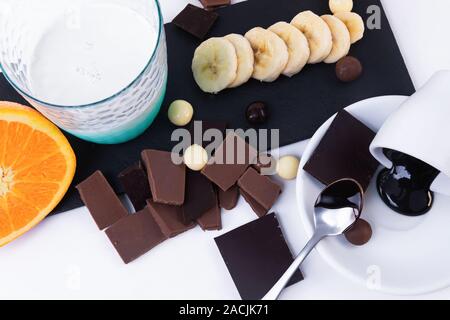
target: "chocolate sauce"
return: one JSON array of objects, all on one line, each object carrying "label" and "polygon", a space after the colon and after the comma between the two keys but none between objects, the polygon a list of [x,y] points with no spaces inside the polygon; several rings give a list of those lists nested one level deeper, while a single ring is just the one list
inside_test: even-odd
[{"label": "chocolate sauce", "polygon": [[335,184],[327,188],[320,196],[315,206],[318,207],[330,209],[338,209],[347,207],[352,208],[358,209],[360,205],[361,200],[360,196],[362,189],[358,187],[356,183],[350,180],[344,180],[339,183],[335,183]]},{"label": "chocolate sauce", "polygon": [[398,213],[408,216],[419,216],[425,214],[431,209],[433,202],[433,193],[429,190],[432,184],[440,172],[438,170],[424,162],[413,157],[394,150],[385,149],[384,153],[388,159],[392,161],[393,165],[391,169],[385,169],[379,173],[377,180],[377,188],[380,195],[385,204]]}]

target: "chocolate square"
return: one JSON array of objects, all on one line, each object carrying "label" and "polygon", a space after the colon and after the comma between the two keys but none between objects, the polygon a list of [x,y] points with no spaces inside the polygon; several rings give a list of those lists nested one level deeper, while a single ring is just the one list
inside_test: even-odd
[{"label": "chocolate square", "polygon": [[258,152],[251,146],[244,141],[241,137],[234,133],[228,133],[224,141],[217,149],[214,156],[201,172],[225,192],[232,187],[246,170],[255,160]]},{"label": "chocolate square", "polygon": [[161,204],[156,203],[152,200],[148,200],[148,209],[154,219],[155,220],[166,237],[171,238],[176,236],[196,226],[191,220],[187,225],[183,221],[183,211],[181,206],[177,206]]},{"label": "chocolate square", "polygon": [[205,177],[201,173],[189,170],[188,171],[186,177],[186,189],[185,202],[182,208],[183,212],[183,222],[186,224],[197,219],[203,215],[217,204],[217,197],[212,183]]},{"label": "chocolate square", "polygon": [[205,9],[213,9],[219,7],[226,6],[231,4],[231,0],[200,0],[201,3]]},{"label": "chocolate square", "polygon": [[373,157],[369,151],[369,147],[375,136],[374,132],[361,122],[345,110],[339,112],[318,146],[304,167],[304,170],[324,184],[327,185],[344,178],[353,178],[361,184],[366,191],[379,164]]},{"label": "chocolate square", "polygon": [[163,151],[153,150],[144,150],[142,153],[142,159],[146,168],[153,200],[157,203],[176,205],[181,205],[184,203],[185,189],[185,173],[186,169],[184,164],[175,164],[172,160],[172,153]]},{"label": "chocolate square", "polygon": [[190,4],[188,4],[173,20],[173,24],[201,40],[203,40],[206,36],[218,18],[219,17],[217,13],[208,11]]},{"label": "chocolate square", "polygon": [[167,238],[161,231],[158,225],[150,213],[147,208],[128,216],[120,220],[105,231],[108,237],[122,259],[126,264],[136,259],[167,239]]},{"label": "chocolate square", "polygon": [[231,210],[235,208],[238,202],[239,198],[239,189],[236,185],[225,191],[224,191],[219,188],[218,190],[219,206],[227,210]]},{"label": "chocolate square", "polygon": [[252,208],[260,217],[266,214],[272,207],[278,198],[281,192],[281,187],[270,179],[269,177],[259,174],[255,169],[250,167],[242,176],[238,181],[238,185],[245,200],[250,204]]},{"label": "chocolate square", "polygon": [[76,187],[84,204],[85,204],[99,229],[102,230],[110,226],[122,218],[127,216],[128,212],[100,170],[96,172],[79,184]]},{"label": "chocolate square", "polygon": [[127,195],[135,210],[138,211],[142,210],[146,205],[146,200],[151,198],[151,193],[147,175],[140,161],[138,163],[131,166],[126,169],[119,174],[118,177],[119,180],[122,185],[124,191]]},{"label": "chocolate square", "polygon": [[[287,245],[275,214],[270,214],[242,226],[214,239],[234,282],[243,300],[259,300],[265,295],[288,268],[293,261],[292,255]],[[304,279],[299,269],[294,275],[290,282],[291,285]]]}]

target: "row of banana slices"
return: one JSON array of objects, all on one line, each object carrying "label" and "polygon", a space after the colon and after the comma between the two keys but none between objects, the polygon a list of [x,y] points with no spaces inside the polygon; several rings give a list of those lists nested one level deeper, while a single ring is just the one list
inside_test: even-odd
[{"label": "row of banana slices", "polygon": [[233,88],[244,84],[251,78],[266,82],[271,82],[277,79],[281,74],[290,77],[300,72],[306,64],[315,64],[320,62],[334,63],[348,54],[351,45],[363,38],[365,26],[361,16],[353,12],[345,11],[336,12],[332,15],[319,16],[311,11],[303,11],[293,18],[291,23],[279,22],[266,29],[259,27],[253,28],[244,35],[232,34],[219,38],[211,38],[203,42],[195,51],[192,63],[192,69],[195,80],[200,88],[206,93],[217,93],[227,88]]}]

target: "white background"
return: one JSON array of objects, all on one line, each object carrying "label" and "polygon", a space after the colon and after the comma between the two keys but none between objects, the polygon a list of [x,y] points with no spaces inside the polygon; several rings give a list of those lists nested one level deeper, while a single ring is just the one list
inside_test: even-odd
[{"label": "white background", "polygon": [[[212,238],[257,218],[242,198],[236,210],[222,214],[224,229],[220,232],[205,233],[198,228],[167,241],[133,263],[124,265],[103,233],[98,231],[87,210],[83,208],[47,219],[29,233],[0,250],[0,299],[13,298],[50,298],[65,299],[69,298],[178,299],[240,299]],[[385,0],[382,1],[415,85],[420,86],[438,69],[450,69],[450,54],[448,13],[450,9],[450,0]],[[401,297],[384,295],[353,283],[340,275],[324,263],[314,251],[304,264],[303,269],[306,279],[302,282],[285,290],[281,299],[396,299]],[[295,182],[284,183],[284,191],[274,210],[279,216],[286,236],[293,252],[298,252],[306,242],[302,224],[298,214],[295,198]],[[160,0],[165,20],[169,22],[187,4],[186,0]],[[283,148],[282,153],[301,155],[305,143],[299,143]],[[450,298],[450,289],[414,298]],[[189,1],[199,6],[199,1]]]}]

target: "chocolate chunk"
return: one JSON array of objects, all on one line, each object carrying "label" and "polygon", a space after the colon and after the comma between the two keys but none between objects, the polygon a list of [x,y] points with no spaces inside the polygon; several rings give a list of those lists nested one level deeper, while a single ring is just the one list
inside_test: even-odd
[{"label": "chocolate chunk", "polygon": [[336,75],[339,80],[343,82],[351,82],[357,80],[361,75],[363,70],[361,62],[357,58],[350,56],[346,56],[338,61],[336,65]]},{"label": "chocolate chunk", "polygon": [[[287,269],[293,261],[292,255],[283,236],[279,223],[275,214],[270,214],[262,218],[256,220],[216,238],[215,240],[221,254],[242,299],[247,300],[259,300],[266,294]],[[304,279],[299,269],[291,279],[290,284],[291,285]]]},{"label": "chocolate chunk", "polygon": [[183,222],[188,223],[195,220],[203,215],[208,211],[215,206],[217,202],[216,195],[213,185],[208,179],[198,172],[189,170],[187,173],[185,202],[182,209],[183,211]]},{"label": "chocolate chunk", "polygon": [[158,225],[150,213],[147,208],[128,216],[120,220],[105,231],[107,235],[122,259],[126,264],[136,259],[167,239],[167,238],[161,231]]},{"label": "chocolate chunk", "polygon": [[324,184],[327,185],[344,178],[353,178],[361,184],[366,191],[378,166],[378,162],[373,158],[369,150],[370,144],[375,137],[375,133],[345,110],[339,112],[318,146],[304,167],[304,170]]},{"label": "chocolate chunk", "polygon": [[219,206],[227,210],[231,210],[235,208],[237,204],[239,197],[239,189],[236,185],[225,191],[224,191],[219,188],[218,193],[219,202]]},{"label": "chocolate chunk", "polygon": [[118,176],[119,181],[122,185],[124,191],[128,196],[135,210],[138,211],[142,210],[146,204],[146,200],[151,198],[151,194],[147,175],[140,162],[121,172]]},{"label": "chocolate chunk", "polygon": [[258,216],[258,217],[262,217],[266,215],[268,212],[268,210],[266,209],[261,205],[254,199],[251,196],[241,189],[240,188],[240,193],[243,197],[245,201],[249,204],[252,209]]},{"label": "chocolate chunk", "polygon": [[197,222],[204,231],[213,230],[221,230],[222,228],[221,215],[221,211],[216,198],[216,204],[204,214],[201,217],[197,218]]},{"label": "chocolate chunk", "polygon": [[202,40],[204,39],[210,30],[217,19],[219,17],[217,13],[208,11],[190,4],[188,4],[173,20],[173,24],[185,31]]},{"label": "chocolate chunk", "polygon": [[247,107],[246,114],[247,121],[251,124],[262,124],[266,122],[269,115],[268,112],[268,108],[264,102],[253,102]]},{"label": "chocolate chunk", "polygon": [[235,133],[228,133],[222,144],[218,147],[214,156],[202,171],[202,173],[224,191],[226,191],[233,186],[250,165],[254,163],[258,152]]},{"label": "chocolate chunk", "polygon": [[350,229],[345,232],[345,236],[348,241],[352,244],[356,246],[360,246],[364,245],[369,242],[372,236],[372,229],[370,224],[366,221],[362,219],[358,219],[356,223]]},{"label": "chocolate chunk", "polygon": [[188,230],[192,229],[195,225],[192,221],[187,224],[183,223],[183,211],[181,206],[177,206],[161,204],[156,203],[152,200],[148,200],[148,209],[154,219],[155,220],[166,237],[171,238],[176,236]]},{"label": "chocolate chunk", "polygon": [[142,153],[142,159],[147,170],[148,177],[153,200],[157,203],[176,205],[181,205],[184,203],[185,189],[185,173],[186,169],[184,164],[174,164],[172,160],[172,154],[168,152],[153,150],[144,150]]},{"label": "chocolate chunk", "polygon": [[122,218],[127,217],[128,212],[104,176],[101,171],[97,171],[78,185],[76,187],[84,204],[86,205],[99,229],[102,230],[110,226]]},{"label": "chocolate chunk", "polygon": [[281,187],[266,176],[260,175],[254,168],[249,168],[238,181],[238,185],[244,198],[250,205],[257,215],[261,217],[266,214],[272,207],[278,198],[281,192]]},{"label": "chocolate chunk", "polygon": [[[215,148],[211,148],[210,144],[220,144],[224,139],[227,126],[227,122],[215,121],[195,121],[189,126],[189,131],[191,135],[191,143],[194,144],[202,145],[203,148],[206,148],[209,154],[214,155]],[[214,132],[218,136],[213,135],[212,131],[206,132],[211,129],[215,129],[219,132]],[[220,138],[218,133],[220,132]],[[217,139],[221,139],[217,141]]]},{"label": "chocolate chunk", "polygon": [[231,4],[231,0],[200,0],[201,3],[205,9],[213,9],[219,7],[226,6]]}]

